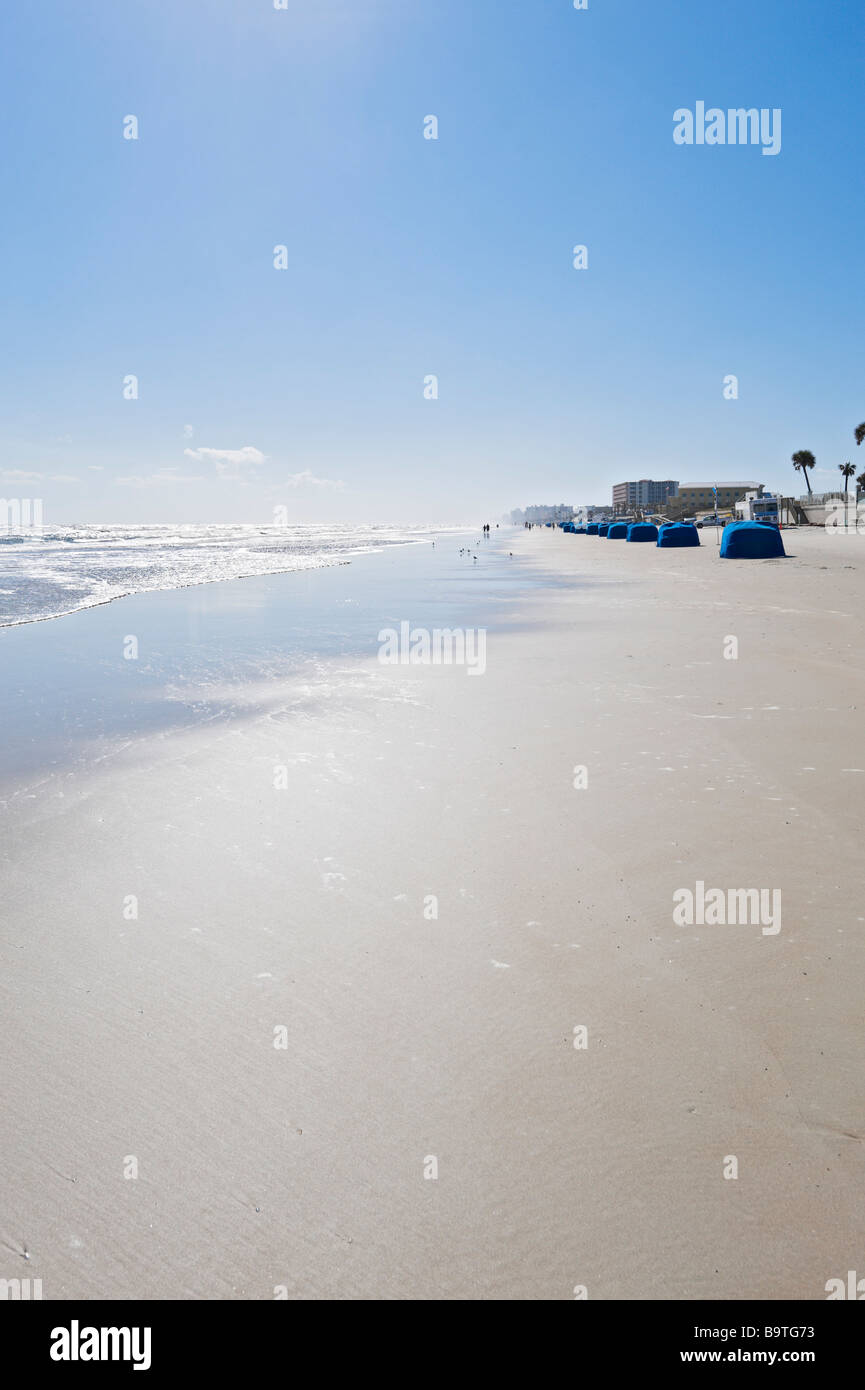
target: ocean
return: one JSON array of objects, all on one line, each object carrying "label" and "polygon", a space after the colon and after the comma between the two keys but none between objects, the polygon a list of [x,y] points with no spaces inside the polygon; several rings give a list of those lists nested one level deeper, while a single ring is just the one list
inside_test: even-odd
[{"label": "ocean", "polygon": [[34,532],[0,534],[0,627],[48,619],[145,591],[175,589],[212,582],[320,568],[392,546],[430,541],[438,532],[429,526],[317,525],[278,526],[246,524],[136,525],[77,524]]},{"label": "ocean", "polygon": [[510,560],[505,541],[440,529],[433,548],[429,528],[295,527],[293,550],[285,535],[255,527],[88,527],[75,528],[90,538],[80,543],[52,541],[0,546],[5,627],[0,625],[0,714],[5,736],[0,754],[0,802],[8,789],[62,768],[87,768],[132,742],[214,722],[238,728],[266,712],[277,722],[304,718],[323,701],[338,703],[344,689],[353,690],[363,664],[378,666],[381,629],[397,629],[406,621],[424,628],[501,629],[514,596],[533,587],[533,567]]}]

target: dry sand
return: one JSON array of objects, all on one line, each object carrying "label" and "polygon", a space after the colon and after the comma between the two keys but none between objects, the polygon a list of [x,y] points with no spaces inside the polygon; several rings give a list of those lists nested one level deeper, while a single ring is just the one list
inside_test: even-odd
[{"label": "dry sand", "polygon": [[[721,562],[709,532],[702,550],[671,552],[542,530],[505,543],[549,572],[550,584],[520,599],[520,630],[491,632],[483,678],[456,669],[336,662],[305,686],[247,693],[260,710],[240,727],[187,731],[14,799],[4,834],[3,1020],[4,1122],[0,1277],[42,1277],[45,1298],[270,1298],[283,1286],[289,1298],[569,1299],[584,1284],[590,1299],[825,1299],[824,1283],[865,1261],[863,1005],[865,906],[863,890],[865,539],[787,532],[788,561]],[[783,927],[674,925],[673,893],[696,884],[781,889]],[[138,921],[122,917],[126,894],[139,897]],[[288,767],[288,790],[273,789],[276,765]],[[738,637],[738,660],[723,658],[726,636]],[[588,787],[574,788],[574,766],[587,766]],[[738,1179],[723,1178],[726,1157],[738,1158]],[[424,916],[426,895],[438,897],[438,919]],[[588,1028],[588,1048],[574,1049],[577,1026]]]}]

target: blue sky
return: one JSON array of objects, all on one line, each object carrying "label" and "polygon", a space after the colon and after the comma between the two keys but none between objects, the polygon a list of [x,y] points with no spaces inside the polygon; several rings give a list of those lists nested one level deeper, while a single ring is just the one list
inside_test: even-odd
[{"label": "blue sky", "polygon": [[[607,501],[611,483],[630,477],[755,479],[798,492],[789,454],[810,447],[818,461],[815,489],[837,485],[839,462],[865,463],[851,432],[865,416],[862,237],[865,224],[865,32],[860,4],[847,0],[590,0],[587,12],[564,0],[292,0],[280,11],[268,0],[92,0],[83,6],[54,1],[4,8],[0,29],[2,368],[0,375],[0,492],[44,498],[46,521],[269,520],[279,504],[292,520],[480,521],[530,501]],[[674,110],[706,106],[782,108],[782,151],[774,158],[751,146],[679,147],[672,140]],[[574,244],[588,246],[588,269],[572,268]],[[423,139],[424,116],[439,118],[439,140]],[[723,399],[725,375],[739,377],[739,399]],[[273,246],[288,247],[288,270],[273,269]],[[123,118],[138,117],[139,140],[123,139]],[[423,398],[428,373],[439,377],[439,399]],[[138,400],[122,398],[127,375],[138,376]]]}]

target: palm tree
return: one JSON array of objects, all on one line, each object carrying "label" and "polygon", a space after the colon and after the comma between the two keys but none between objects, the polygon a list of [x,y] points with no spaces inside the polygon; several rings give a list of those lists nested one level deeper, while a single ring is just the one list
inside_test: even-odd
[{"label": "palm tree", "polygon": [[812,452],[807,450],[803,450],[797,452],[792,455],[792,462],[795,470],[802,472],[807,486],[809,496],[812,491],[808,475],[808,470],[812,469],[816,466],[816,461]]},{"label": "palm tree", "polygon": [[[854,431],[854,436],[857,446],[861,446],[865,437],[865,421],[856,427]],[[856,481],[858,490],[865,492],[865,471],[857,476]]]},{"label": "palm tree", "polygon": [[844,520],[845,528],[847,525],[847,499],[849,480],[855,473],[855,467],[848,461],[838,466],[844,478]]}]

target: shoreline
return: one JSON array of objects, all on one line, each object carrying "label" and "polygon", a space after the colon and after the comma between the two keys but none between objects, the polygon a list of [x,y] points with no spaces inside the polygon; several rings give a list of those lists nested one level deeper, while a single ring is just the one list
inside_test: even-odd
[{"label": "shoreline", "polygon": [[[204,585],[230,583],[241,580],[270,578],[279,575],[302,573],[343,565],[349,565],[360,556],[380,554],[383,550],[428,544],[436,538],[430,537],[391,542],[385,547],[350,550],[332,559],[321,559],[313,563],[262,572],[241,573],[209,578],[194,579],[189,582],[149,586],[112,595],[108,598],[94,600],[54,613],[35,615],[9,621],[0,620],[0,631],[6,628],[23,626],[33,623],[51,621],[129,598],[149,593],[172,592]],[[443,536],[450,533],[440,532]]]}]

